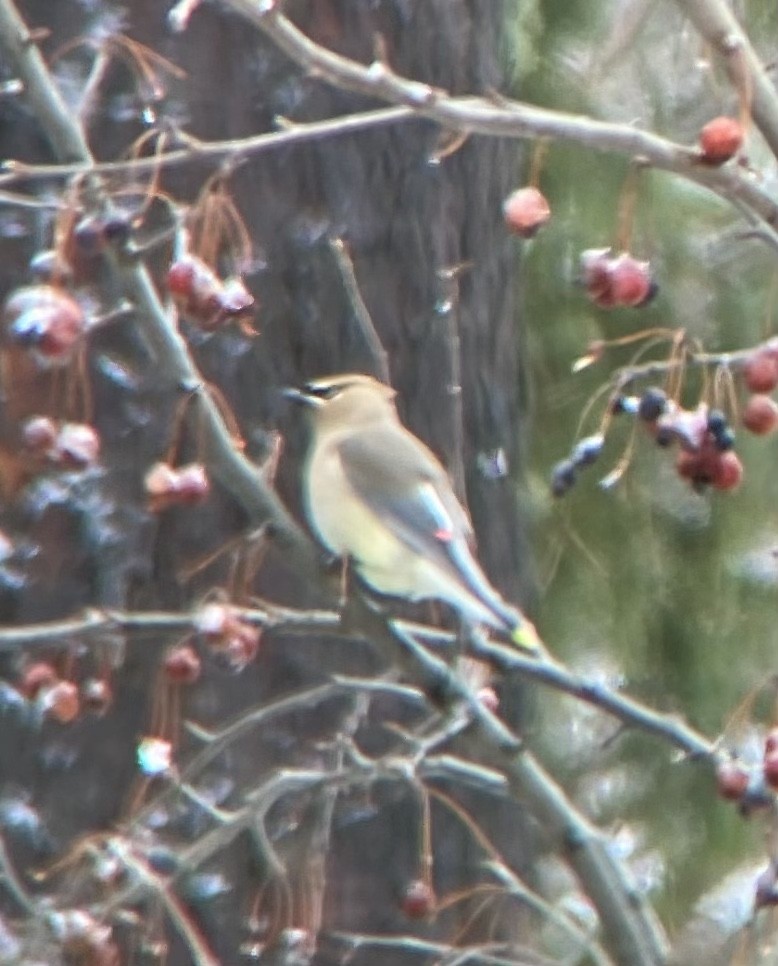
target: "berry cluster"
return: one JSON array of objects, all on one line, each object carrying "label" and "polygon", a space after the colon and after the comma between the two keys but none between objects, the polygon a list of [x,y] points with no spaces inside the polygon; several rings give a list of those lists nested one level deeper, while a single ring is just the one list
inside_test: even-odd
[{"label": "berry cluster", "polygon": [[581,253],[580,260],[583,284],[591,301],[600,308],[641,307],[649,303],[657,292],[657,286],[651,274],[649,261],[639,261],[626,251],[615,255],[610,248],[587,250]]},{"label": "berry cluster", "polygon": [[738,803],[745,814],[749,814],[755,810],[770,806],[774,799],[774,793],[778,791],[778,728],[774,727],[767,732],[764,740],[762,760],[757,764],[750,766],[736,758],[724,760],[718,766],[716,772],[716,782],[718,794],[724,799]]},{"label": "berry cluster", "polygon": [[192,463],[176,468],[165,462],[158,462],[149,469],[144,480],[144,487],[148,497],[148,506],[151,511],[157,513],[176,505],[196,505],[205,501],[210,493],[210,481],[204,465],[200,463]]},{"label": "berry cluster", "polygon": [[47,416],[38,415],[28,418],[21,426],[21,439],[24,450],[30,457],[42,461],[54,468],[68,470],[82,470],[97,463],[100,449],[100,438],[97,432],[91,425],[79,423],[60,422]]},{"label": "berry cluster", "polygon": [[258,652],[261,638],[260,629],[246,621],[235,608],[228,604],[212,603],[204,606],[195,617],[195,627],[211,653],[232,671],[239,672],[255,659]]},{"label": "berry cluster", "polygon": [[30,708],[37,716],[63,724],[69,724],[77,720],[83,710],[99,716],[107,710],[113,700],[109,683],[103,678],[87,678],[79,683],[61,676],[51,662],[39,661],[25,667],[17,683],[17,689],[21,698],[28,702]]},{"label": "berry cluster", "polygon": [[245,319],[254,307],[256,301],[238,275],[222,280],[203,259],[193,253],[185,252],[172,263],[167,274],[167,287],[175,303],[183,315],[194,324],[207,331],[213,331],[228,321]]},{"label": "berry cluster", "polygon": [[778,340],[771,339],[750,354],[745,361],[743,368],[744,383],[751,394],[747,400],[742,415],[742,422],[745,428],[757,435],[766,435],[778,428],[778,405],[770,395],[778,385]]},{"label": "berry cluster", "polygon": [[[670,398],[662,388],[651,386],[639,396],[616,394],[611,400],[610,415],[628,414],[638,419],[660,448],[676,450],[675,468],[679,477],[687,481],[698,493],[709,487],[720,490],[732,490],[741,482],[743,474],[742,462],[734,450],[735,434],[722,410],[708,408],[707,403],[700,403],[693,411],[683,408]],[[579,469],[595,463],[604,446],[604,435],[600,433],[580,440],[575,446],[570,456],[556,464],[551,473],[551,491],[556,496],[564,496],[577,481]]]}]

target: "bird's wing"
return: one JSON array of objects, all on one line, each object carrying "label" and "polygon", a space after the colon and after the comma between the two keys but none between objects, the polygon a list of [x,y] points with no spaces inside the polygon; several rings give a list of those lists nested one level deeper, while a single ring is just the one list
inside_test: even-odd
[{"label": "bird's wing", "polygon": [[345,476],[359,498],[383,520],[401,540],[421,554],[438,559],[450,567],[457,562],[452,558],[452,548],[471,538],[472,529],[467,515],[456,499],[445,471],[432,453],[420,442],[403,428],[384,427],[368,432],[352,433],[339,444],[338,449]]},{"label": "bird's wing", "polygon": [[430,450],[402,427],[381,427],[371,431],[353,432],[339,442],[337,447],[345,477],[359,499],[373,511],[405,544],[430,561],[435,562],[461,584],[493,614],[518,645],[532,651],[537,650],[537,635],[533,628],[518,611],[505,603],[491,586],[468,547],[472,529],[466,513],[455,497],[446,472]]}]

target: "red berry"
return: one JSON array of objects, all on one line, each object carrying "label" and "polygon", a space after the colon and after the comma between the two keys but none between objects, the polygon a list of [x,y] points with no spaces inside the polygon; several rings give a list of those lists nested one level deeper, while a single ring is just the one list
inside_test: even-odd
[{"label": "red berry", "polygon": [[747,770],[739,763],[735,761],[725,761],[718,766],[716,772],[716,781],[718,794],[723,798],[732,801],[736,801],[742,798],[748,788],[749,778]]},{"label": "red berry", "polygon": [[507,197],[503,204],[503,214],[506,225],[510,231],[524,238],[531,238],[549,220],[551,213],[549,203],[545,197],[536,187],[528,186],[516,190]]},{"label": "red berry", "polygon": [[54,684],[58,679],[58,675],[53,666],[46,662],[36,662],[24,669],[19,685],[20,691],[30,700],[35,699],[41,690]]},{"label": "red berry", "polygon": [[144,487],[149,497],[149,507],[153,512],[157,512],[174,503],[177,495],[178,475],[177,470],[169,464],[164,462],[159,462],[152,465],[145,475],[144,482]]},{"label": "red berry", "polygon": [[737,454],[732,449],[719,453],[717,462],[711,482],[716,489],[723,490],[730,490],[736,488],[742,480],[743,474],[743,466]]},{"label": "red berry", "polygon": [[194,261],[191,256],[185,256],[171,264],[167,274],[167,287],[171,294],[188,300],[192,294],[194,276],[196,269]]},{"label": "red berry", "polygon": [[744,139],[743,127],[737,119],[726,116],[719,116],[708,122],[702,129],[699,136],[701,151],[701,159],[706,163],[714,165],[722,164],[732,158],[741,149]]},{"label": "red berry", "polygon": [[77,718],[80,710],[80,703],[78,687],[71,681],[62,680],[39,692],[37,700],[40,705],[48,716],[63,724],[70,723]]},{"label": "red berry", "polygon": [[402,898],[401,905],[403,913],[410,919],[424,919],[432,915],[435,910],[437,901],[432,886],[420,879],[412,881],[406,888]]},{"label": "red berry", "polygon": [[11,337],[17,344],[31,348],[45,361],[52,363],[69,361],[72,350],[86,329],[86,319],[83,309],[67,292],[55,286],[42,284],[25,287],[14,291],[5,304],[4,313]]},{"label": "red berry", "polygon": [[201,661],[199,656],[190,645],[180,645],[170,650],[164,660],[164,669],[166,677],[171,683],[180,684],[191,684],[197,681],[201,672]]},{"label": "red berry", "polygon": [[203,502],[210,493],[210,484],[205,467],[197,462],[179,468],[177,476],[177,492],[180,502],[188,504],[195,504]]},{"label": "red berry", "polygon": [[67,468],[81,469],[94,464],[98,460],[100,448],[100,438],[97,432],[93,427],[86,424],[64,423],[61,428],[56,441],[56,461]]},{"label": "red berry", "polygon": [[758,393],[770,393],[778,386],[778,357],[768,350],[760,350],[749,356],[743,367],[743,372],[746,385],[751,392]]},{"label": "red berry", "polygon": [[176,469],[163,461],[153,465],[146,474],[144,485],[149,497],[149,507],[152,512],[158,512],[177,504],[197,504],[206,499],[210,492],[210,483],[205,468],[198,462]]},{"label": "red berry", "polygon": [[221,315],[222,310],[223,286],[222,281],[204,260],[193,254],[186,254],[171,265],[167,277],[168,288],[180,309],[192,322],[207,327],[211,327]]},{"label": "red berry", "polygon": [[58,434],[58,428],[56,422],[49,417],[41,416],[34,416],[25,421],[22,427],[22,441],[25,449],[37,456],[48,456],[54,450]]},{"label": "red berry", "polygon": [[652,283],[650,272],[649,262],[637,260],[627,253],[622,253],[610,264],[611,288],[611,297],[616,305],[631,307],[635,307],[645,303],[651,295]]},{"label": "red berry", "polygon": [[757,435],[765,435],[771,433],[778,425],[778,405],[770,396],[762,394],[755,394],[749,398],[742,415],[742,422],[745,428]]}]

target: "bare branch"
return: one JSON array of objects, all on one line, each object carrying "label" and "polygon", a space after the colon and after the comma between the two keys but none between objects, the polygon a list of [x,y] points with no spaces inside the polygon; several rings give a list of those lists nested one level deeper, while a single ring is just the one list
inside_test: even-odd
[{"label": "bare branch", "polygon": [[[382,62],[365,65],[327,50],[311,40],[283,15],[276,0],[222,0],[224,5],[244,16],[267,35],[303,69],[333,85],[387,102],[411,107],[420,115],[456,130],[493,136],[519,138],[545,138],[572,141],[594,150],[618,153],[656,168],[673,172],[700,184],[729,201],[739,200],[770,225],[778,225],[778,205],[751,177],[734,166],[711,168],[700,163],[698,151],[633,127],[540,108],[508,98],[452,97],[447,92],[400,76]],[[778,248],[778,238],[769,241]]]}]

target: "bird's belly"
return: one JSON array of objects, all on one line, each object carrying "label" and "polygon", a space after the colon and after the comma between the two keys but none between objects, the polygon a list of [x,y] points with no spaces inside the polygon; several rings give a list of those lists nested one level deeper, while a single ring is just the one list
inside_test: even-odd
[{"label": "bird's belly", "polygon": [[308,501],[308,517],[312,522],[323,544],[333,553],[352,558],[361,576],[379,592],[406,596],[425,596],[424,591],[420,594],[415,571],[422,559],[398,538],[361,500],[357,499],[335,460],[313,460],[310,467]]}]

